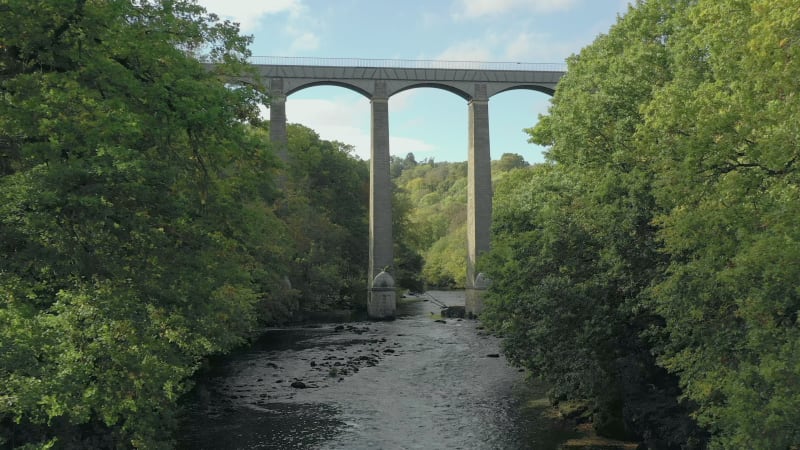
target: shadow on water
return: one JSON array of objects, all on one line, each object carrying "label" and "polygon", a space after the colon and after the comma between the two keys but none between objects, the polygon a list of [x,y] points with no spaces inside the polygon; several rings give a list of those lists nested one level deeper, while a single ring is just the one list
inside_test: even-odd
[{"label": "shadow on water", "polygon": [[[308,328],[269,329],[249,348],[217,361],[214,368],[201,378],[193,392],[185,400],[185,412],[178,438],[179,448],[190,449],[555,449],[575,434],[558,420],[547,416],[546,387],[524,380],[524,374],[509,365],[499,353],[499,340],[486,334],[478,321],[447,319],[444,323],[434,321],[439,305],[420,299],[400,303],[397,321],[330,323]],[[437,299],[448,305],[463,305],[463,292],[435,292]]]},{"label": "shadow on water", "polygon": [[[259,408],[233,408],[225,409],[222,414],[208,414],[195,410],[185,418],[191,423],[190,432],[180,436],[180,448],[193,449],[292,449],[315,448],[318,444],[334,437],[345,424],[336,418],[338,412],[328,405],[318,404],[265,403]],[[298,432],[298,425],[302,426],[303,432]]]}]

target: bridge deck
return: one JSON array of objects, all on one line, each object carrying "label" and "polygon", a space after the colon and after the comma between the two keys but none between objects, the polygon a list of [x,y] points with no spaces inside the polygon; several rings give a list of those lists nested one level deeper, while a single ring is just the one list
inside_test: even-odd
[{"label": "bridge deck", "polygon": [[288,95],[308,87],[328,84],[346,87],[370,98],[383,95],[383,87],[379,93],[375,86],[380,82],[386,89],[386,95],[391,96],[399,92],[417,87],[438,87],[452,92],[468,101],[478,98],[488,98],[498,93],[513,89],[530,89],[552,94],[566,67],[562,64],[543,64],[508,62],[495,63],[464,61],[406,60],[325,58],[301,58],[253,57],[249,59],[256,68],[260,77],[268,81],[270,92]]}]

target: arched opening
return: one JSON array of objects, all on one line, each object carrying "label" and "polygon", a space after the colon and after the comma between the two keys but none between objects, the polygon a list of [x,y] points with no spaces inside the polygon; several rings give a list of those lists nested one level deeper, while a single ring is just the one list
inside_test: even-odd
[{"label": "arched opening", "polygon": [[370,134],[369,130],[370,116],[370,102],[368,98],[357,92],[339,85],[329,85],[317,84],[294,92],[289,95],[286,102],[286,116],[288,122],[302,124],[316,131],[322,139],[341,142],[353,146],[355,155],[366,161],[370,158]]},{"label": "arched opening", "polygon": [[[419,270],[428,288],[464,286],[466,276],[467,180],[468,108],[464,96],[438,85],[417,85],[390,97],[389,103],[392,163],[391,170],[394,184],[398,189],[395,193],[395,245],[396,281],[402,281],[409,271]],[[414,251],[425,260],[424,266],[414,267]],[[413,153],[414,161],[409,160],[409,153]]]},{"label": "arched opening", "polygon": [[539,114],[547,113],[551,96],[543,91],[534,90],[528,87],[521,87],[510,90],[506,90],[491,97],[490,102],[490,135],[492,160],[499,160],[504,153],[514,153],[523,156],[527,162],[532,164],[544,162],[544,154],[545,148],[528,142],[529,135],[523,129],[534,127],[537,122]]},{"label": "arched opening", "polygon": [[466,100],[470,100],[470,95],[462,90],[447,84],[432,82],[422,82],[420,83],[414,84],[407,86],[392,94],[395,95],[411,90],[414,90],[422,88],[431,88],[443,90],[454,94]]},{"label": "arched opening", "polygon": [[370,98],[370,93],[362,88],[356,85],[356,84],[341,82],[333,80],[322,80],[319,81],[308,83],[297,87],[288,91],[286,95],[292,95],[293,93],[308,89],[313,87],[324,86],[328,86],[341,87],[358,93],[367,98]]},{"label": "arched opening", "polygon": [[418,86],[392,95],[389,100],[390,139],[390,154],[403,157],[413,152],[417,160],[430,159],[437,161],[467,161],[467,113],[465,101],[457,94],[438,86]]}]

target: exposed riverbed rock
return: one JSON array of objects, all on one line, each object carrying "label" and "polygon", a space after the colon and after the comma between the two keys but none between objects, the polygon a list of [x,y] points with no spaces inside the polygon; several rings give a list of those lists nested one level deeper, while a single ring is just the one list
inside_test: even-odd
[{"label": "exposed riverbed rock", "polygon": [[460,318],[462,319],[466,317],[466,313],[465,306],[450,306],[441,310],[441,316],[444,318]]}]

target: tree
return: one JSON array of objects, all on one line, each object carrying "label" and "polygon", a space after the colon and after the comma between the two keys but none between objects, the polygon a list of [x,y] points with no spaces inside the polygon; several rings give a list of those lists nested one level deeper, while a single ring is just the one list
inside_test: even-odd
[{"label": "tree", "polygon": [[[65,448],[122,446],[155,448],[169,446],[176,399],[190,386],[189,378],[205,355],[223,352],[242,342],[255,323],[257,304],[268,297],[274,279],[264,269],[277,247],[267,243],[280,231],[269,206],[270,183],[252,181],[273,165],[273,158],[246,129],[248,122],[256,122],[261,94],[250,88],[229,89],[218,76],[241,73],[250,39],[239,36],[237,28],[188,1],[10,1],[0,11],[0,91],[0,289],[0,430],[6,445],[58,445]],[[220,63],[216,73],[207,72],[191,54]]]},{"label": "tree", "polygon": [[[416,267],[424,261],[425,265],[421,269],[422,279],[415,284],[417,289],[421,280],[434,286],[463,286],[466,270],[465,248],[466,244],[466,163],[438,163],[434,165],[428,164],[420,164],[407,167],[395,181],[396,197],[403,207],[408,207],[407,217],[396,224],[399,228],[397,235],[402,241],[401,246],[407,245],[408,249],[398,248],[402,261],[409,269]],[[421,254],[421,259],[413,254]]]},{"label": "tree", "polygon": [[301,125],[293,124],[288,127],[288,152],[287,183],[278,213],[288,226],[293,248],[290,278],[293,288],[300,292],[300,309],[307,311],[322,310],[338,307],[366,305],[366,280],[368,257],[368,194],[369,170],[365,162],[353,156],[351,148],[344,144],[320,139],[317,133]]},{"label": "tree", "polygon": [[407,192],[401,188],[393,185],[392,216],[394,262],[393,272],[397,286],[403,289],[407,289],[412,292],[424,292],[424,282],[422,278],[422,272],[424,261],[422,256],[413,246],[415,240],[413,234],[415,230],[410,220],[412,206]]},{"label": "tree", "polygon": [[[795,36],[800,25],[796,2],[755,0],[650,1],[640,1],[615,26],[574,58],[555,95],[550,113],[532,131],[532,141],[553,146],[547,155],[554,165],[535,169],[536,182],[528,184],[509,174],[522,188],[498,186],[494,246],[486,266],[494,282],[486,319],[507,335],[505,343],[511,358],[554,382],[558,395],[621,400],[625,426],[645,437],[662,436],[654,447],[700,445],[706,437],[678,416],[688,411],[705,429],[711,448],[797,448],[800,444],[798,335],[798,239],[798,104],[795,86],[800,70]],[[647,356],[652,352],[673,377],[660,373]],[[660,405],[658,414],[647,410],[647,403]],[[679,417],[663,417],[668,410]]]},{"label": "tree", "polygon": [[510,153],[503,153],[499,161],[493,161],[493,170],[500,172],[506,172],[517,168],[521,168],[526,167],[529,165],[524,159],[521,155]]},{"label": "tree", "polygon": [[648,122],[639,132],[658,171],[658,196],[665,212],[658,217],[661,239],[671,257],[667,277],[652,289],[656,309],[665,319],[661,363],[679,375],[686,397],[698,403],[697,419],[713,433],[712,448],[797,448],[800,443],[800,389],[796,380],[800,379],[798,316],[800,301],[796,287],[800,236],[797,229],[798,159],[798,101],[795,87],[800,68],[795,36],[800,24],[796,2],[736,1],[698,1],[686,14],[686,26],[676,38],[672,56],[676,69],[674,79],[660,90],[645,110]]},{"label": "tree", "polygon": [[689,405],[679,404],[677,380],[658,367],[652,355],[653,344],[641,334],[661,320],[648,305],[649,286],[661,275],[666,264],[651,220],[659,211],[653,191],[654,173],[638,147],[636,131],[645,122],[641,109],[670,78],[669,44],[679,16],[689,2],[653,1],[637,3],[611,30],[568,61],[569,69],[560,82],[548,114],[530,131],[532,142],[549,146],[548,163],[526,171],[511,171],[496,187],[493,226],[493,249],[480,263],[492,280],[485,321],[504,335],[504,348],[512,360],[552,383],[554,400],[586,400],[597,431],[609,435],[635,435],[657,448],[695,447],[702,443],[703,433],[688,419]]}]

